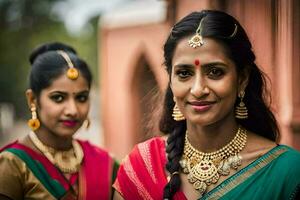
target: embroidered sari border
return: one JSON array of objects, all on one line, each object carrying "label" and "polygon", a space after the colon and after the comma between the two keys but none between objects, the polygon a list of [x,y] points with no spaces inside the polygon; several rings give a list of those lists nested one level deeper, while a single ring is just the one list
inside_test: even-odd
[{"label": "embroidered sari border", "polygon": [[9,152],[10,152],[17,156],[22,160],[25,162],[28,167],[36,177],[49,192],[52,195],[56,198],[59,198],[66,193],[66,191],[62,185],[57,181],[48,175],[48,173],[42,164],[37,160],[32,159],[24,150],[15,148],[9,148],[5,150]]},{"label": "embroidered sari border", "polygon": [[205,197],[202,199],[218,199],[223,196],[235,187],[240,184],[255,173],[270,163],[280,155],[288,150],[285,146],[277,146],[271,150],[266,154],[246,167],[242,169],[237,173],[220,184],[222,185],[217,186],[216,190],[212,190],[202,197]]},{"label": "embroidered sari border", "polygon": [[61,184],[63,188],[67,191],[69,189],[69,185],[57,168],[44,156],[42,155],[40,155],[30,148],[26,146],[19,143],[16,143],[12,145],[8,148],[12,148],[21,150],[30,156],[33,160],[37,161],[44,167],[46,171],[48,176],[49,176],[60,184]]}]

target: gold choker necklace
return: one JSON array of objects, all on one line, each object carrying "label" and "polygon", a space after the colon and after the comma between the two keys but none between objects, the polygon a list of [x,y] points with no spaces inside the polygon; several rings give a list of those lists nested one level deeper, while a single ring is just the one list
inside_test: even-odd
[{"label": "gold choker necklace", "polygon": [[75,140],[72,141],[72,147],[70,150],[64,151],[57,150],[51,147],[44,145],[38,138],[34,132],[30,132],[29,136],[31,140],[38,149],[46,156],[48,160],[61,170],[64,173],[73,173],[78,172],[84,155],[81,147],[79,143]]},{"label": "gold choker necklace", "polygon": [[186,131],[184,148],[183,155],[180,164],[183,170],[183,173],[188,174],[188,180],[193,186],[198,192],[199,190],[201,197],[205,192],[208,186],[217,183],[221,175],[225,176],[230,174],[230,168],[237,170],[240,165],[241,165],[242,159],[239,153],[246,145],[247,137],[247,132],[244,128],[239,127],[237,132],[234,138],[227,145],[215,152],[206,153],[199,151],[192,146],[188,139]]}]

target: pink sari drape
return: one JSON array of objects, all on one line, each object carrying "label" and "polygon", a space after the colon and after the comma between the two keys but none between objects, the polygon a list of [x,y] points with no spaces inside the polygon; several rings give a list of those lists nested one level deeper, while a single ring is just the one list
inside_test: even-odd
[{"label": "pink sari drape", "polygon": [[88,200],[93,199],[110,199],[111,194],[112,176],[113,165],[114,161],[113,160],[106,151],[104,151],[97,147],[93,146],[88,142],[79,141],[83,149],[84,154],[84,158],[83,162],[82,167],[79,174],[79,190],[80,188],[79,195],[80,195],[79,199],[84,199]]},{"label": "pink sari drape", "polygon": [[[160,137],[155,137],[143,143],[136,145],[133,150],[125,159],[121,165],[118,172],[117,178],[113,186],[122,196],[126,200],[138,199],[149,200],[159,200],[163,199],[163,189],[167,182],[167,177],[165,169],[166,160],[165,145],[165,141]],[[180,190],[175,194],[174,199],[179,200],[186,200],[185,195]]]}]

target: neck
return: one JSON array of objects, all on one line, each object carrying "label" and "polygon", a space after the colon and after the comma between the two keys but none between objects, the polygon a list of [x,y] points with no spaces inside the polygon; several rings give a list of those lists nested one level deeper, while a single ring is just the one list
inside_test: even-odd
[{"label": "neck", "polygon": [[36,131],[35,132],[40,141],[46,146],[54,148],[54,149],[63,151],[68,150],[72,148],[72,142],[73,138],[71,137],[63,137],[59,136],[52,132],[42,127],[41,127]]},{"label": "neck", "polygon": [[228,120],[205,126],[202,126],[188,122],[187,121],[188,138],[192,146],[200,151],[205,152],[212,152],[220,149],[227,144],[234,138],[236,134],[238,129],[238,125],[234,119],[232,120]]}]

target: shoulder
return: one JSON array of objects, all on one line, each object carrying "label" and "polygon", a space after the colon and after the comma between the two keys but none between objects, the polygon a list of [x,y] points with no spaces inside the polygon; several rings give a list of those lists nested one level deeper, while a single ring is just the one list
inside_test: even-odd
[{"label": "shoulder", "polygon": [[272,153],[275,156],[277,156],[274,163],[277,166],[281,169],[285,169],[283,170],[279,170],[281,171],[277,173],[282,173],[287,175],[290,174],[300,179],[300,167],[299,169],[300,163],[300,152],[296,150],[291,147],[284,145],[280,145],[276,147],[275,147]]},{"label": "shoulder", "polygon": [[146,157],[155,156],[155,153],[158,154],[164,153],[165,151],[165,139],[162,137],[157,136],[159,137],[154,137],[143,142],[136,144],[131,152],[130,151],[129,157],[132,158],[143,156],[142,157],[148,156]]},{"label": "shoulder", "polygon": [[13,163],[21,161],[19,158],[12,153],[8,151],[2,151],[0,154],[0,165],[2,166],[4,164]]},{"label": "shoulder", "polygon": [[0,194],[3,194],[13,199],[22,199],[23,189],[24,180],[25,174],[27,174],[28,170],[25,163],[22,160],[12,153],[8,151],[2,151],[0,154],[0,175],[1,173],[0,180]]},{"label": "shoulder", "polygon": [[300,163],[300,152],[297,150],[293,148],[286,145],[279,145],[279,147],[283,152],[281,156],[280,156],[282,161],[285,161],[290,163],[291,164],[297,164],[299,167]]},{"label": "shoulder", "polygon": [[138,144],[137,143],[136,147],[149,146],[151,146],[153,148],[160,148],[165,146],[166,139],[164,137],[158,136],[156,137],[154,137]]},{"label": "shoulder", "polygon": [[9,144],[0,149],[0,163],[1,167],[13,164],[18,165],[20,165],[20,163],[23,163],[21,159],[17,156],[16,157],[15,149],[13,148],[18,142],[16,141],[14,142]]}]

